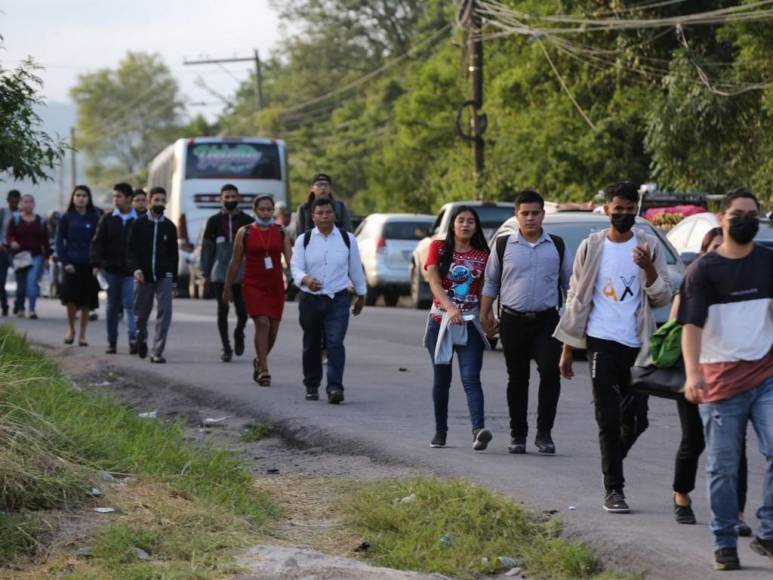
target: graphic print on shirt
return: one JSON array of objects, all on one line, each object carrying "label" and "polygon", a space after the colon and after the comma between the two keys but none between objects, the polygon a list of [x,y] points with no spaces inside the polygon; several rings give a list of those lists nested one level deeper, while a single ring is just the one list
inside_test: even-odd
[{"label": "graphic print on shirt", "polygon": [[476,276],[470,269],[468,263],[454,265],[449,272],[449,279],[451,282],[451,287],[448,291],[448,296],[458,301],[464,302],[468,295],[473,281],[481,276],[479,271]]},{"label": "graphic print on shirt", "polygon": [[637,276],[631,276],[627,278],[624,276],[619,276],[620,282],[621,280],[623,291],[619,298],[613,282],[613,281],[610,277],[605,279],[603,286],[602,294],[615,302],[623,302],[628,297],[634,298],[634,293],[632,289]]}]

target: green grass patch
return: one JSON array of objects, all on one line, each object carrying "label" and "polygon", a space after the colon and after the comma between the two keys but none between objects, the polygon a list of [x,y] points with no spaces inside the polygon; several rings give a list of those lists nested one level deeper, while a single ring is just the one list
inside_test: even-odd
[{"label": "green grass patch", "polygon": [[257,423],[247,427],[241,435],[239,439],[243,442],[258,442],[271,436],[272,432],[270,427],[261,423]]},{"label": "green grass patch", "polygon": [[410,480],[378,482],[361,486],[342,506],[350,523],[371,545],[366,556],[381,566],[444,574],[457,578],[472,578],[477,575],[502,571],[497,558],[504,556],[516,559],[530,577],[558,579],[592,578],[599,570],[598,563],[590,549],[580,543],[560,538],[560,522],[554,519],[544,520],[528,512],[503,496],[466,482],[419,478]]}]

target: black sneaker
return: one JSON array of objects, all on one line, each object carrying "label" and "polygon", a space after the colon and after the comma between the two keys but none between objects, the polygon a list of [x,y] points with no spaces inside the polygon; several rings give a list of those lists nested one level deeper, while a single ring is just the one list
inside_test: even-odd
[{"label": "black sneaker", "polygon": [[138,356],[143,359],[147,357],[148,351],[147,341],[141,341],[139,342],[138,343]]},{"label": "black sneaker", "polygon": [[445,447],[447,434],[446,432],[436,432],[430,444],[430,448],[440,448]]},{"label": "black sneaker", "polygon": [[715,551],[715,556],[714,569],[718,571],[726,571],[739,570],[741,567],[736,548],[721,548]]},{"label": "black sneaker", "polygon": [[233,352],[229,350],[224,350],[221,356],[221,361],[225,363],[231,362],[233,356]]},{"label": "black sneaker", "polygon": [[739,518],[739,522],[735,527],[738,537],[752,537],[752,529],[744,520]]},{"label": "black sneaker", "polygon": [[773,559],[773,539],[764,539],[757,537],[750,543],[750,548],[755,552],[760,555],[768,557]]},{"label": "black sneaker", "polygon": [[473,449],[477,451],[485,450],[493,437],[491,432],[485,428],[481,428],[473,431]]},{"label": "black sneaker", "polygon": [[555,454],[555,445],[551,437],[550,433],[538,433],[535,440],[535,445],[537,449],[540,454]]},{"label": "black sneaker", "polygon": [[613,490],[613,491],[607,493],[603,505],[604,510],[610,513],[630,513],[630,509],[627,503],[626,503],[624,494],[620,491]]},{"label": "black sneaker", "polygon": [[307,386],[305,395],[305,399],[311,401],[317,401],[319,400],[319,396],[318,389],[316,388],[308,388]]},{"label": "black sneaker", "polygon": [[117,353],[117,349],[116,344],[112,343],[111,342],[105,352],[107,354],[115,354]]},{"label": "black sneaker", "polygon": [[344,394],[342,389],[334,388],[329,390],[327,394],[328,398],[328,404],[339,404],[344,401]]},{"label": "black sneaker", "polygon": [[150,361],[151,363],[160,364],[164,364],[168,361],[162,356],[158,356],[154,355],[150,357]]},{"label": "black sneaker", "polygon": [[242,356],[244,352],[245,348],[245,336],[243,331],[238,331],[238,330],[234,332],[234,353],[238,356]]},{"label": "black sneaker", "polygon": [[138,344],[136,339],[131,339],[129,342],[129,351],[130,355],[137,355],[138,353]]},{"label": "black sneaker", "polygon": [[691,506],[691,502],[686,506],[681,506],[674,502],[673,509],[675,521],[679,524],[691,525],[695,525],[697,522],[695,515]]},{"label": "black sneaker", "polygon": [[508,452],[512,454],[526,454],[526,439],[513,437],[510,442],[510,444],[508,447]]}]

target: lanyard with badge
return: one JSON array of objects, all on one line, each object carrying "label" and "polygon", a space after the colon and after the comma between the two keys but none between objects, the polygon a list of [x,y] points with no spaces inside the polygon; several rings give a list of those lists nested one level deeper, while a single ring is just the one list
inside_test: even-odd
[{"label": "lanyard with badge", "polygon": [[271,226],[266,230],[270,236],[264,239],[263,230],[259,226],[257,227],[261,242],[261,244],[265,251],[264,262],[264,266],[266,270],[271,270],[273,267],[273,262],[271,257],[269,254],[269,244],[270,238]]}]

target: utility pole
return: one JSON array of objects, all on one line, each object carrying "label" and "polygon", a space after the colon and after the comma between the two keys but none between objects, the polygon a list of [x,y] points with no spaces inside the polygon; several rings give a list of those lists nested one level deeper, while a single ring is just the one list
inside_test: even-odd
[{"label": "utility pole", "polygon": [[[468,73],[470,98],[459,106],[457,113],[457,132],[462,138],[471,143],[473,162],[473,177],[476,199],[483,199],[482,184],[485,165],[484,158],[485,141],[482,136],[487,126],[487,116],[481,113],[483,102],[483,46],[481,37],[482,21],[476,10],[476,0],[463,0],[457,21],[467,29]],[[461,115],[465,109],[469,110],[469,134],[463,132],[461,125]]]},{"label": "utility pole", "polygon": [[75,189],[77,176],[76,175],[77,166],[76,165],[76,131],[75,127],[71,127],[70,132],[70,174],[71,190]]},{"label": "utility pole", "polygon": [[264,105],[262,86],[262,69],[258,50],[256,49],[253,56],[247,57],[238,57],[223,59],[209,59],[188,61],[190,60],[184,60],[183,64],[187,66],[192,65],[218,64],[241,62],[251,62],[255,64],[256,84],[256,106],[257,110],[261,110]]}]

